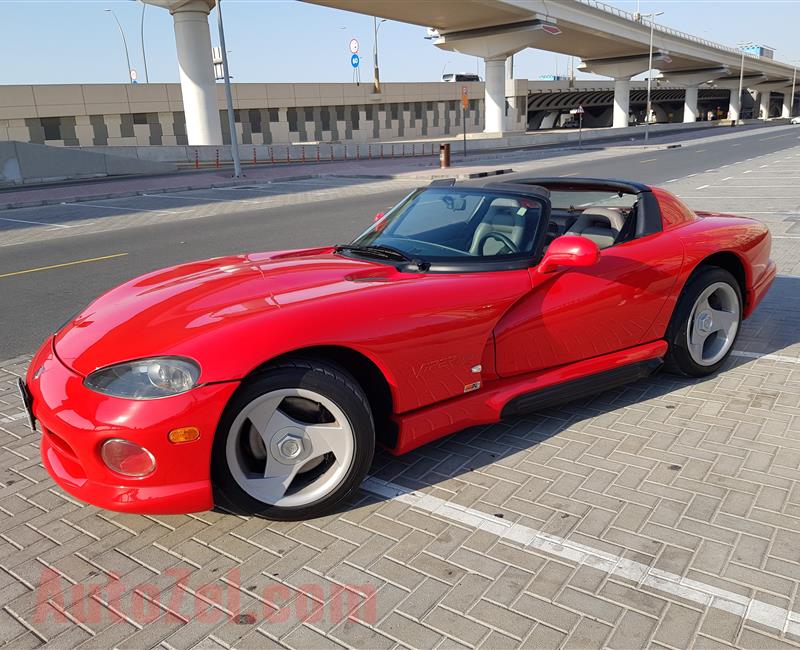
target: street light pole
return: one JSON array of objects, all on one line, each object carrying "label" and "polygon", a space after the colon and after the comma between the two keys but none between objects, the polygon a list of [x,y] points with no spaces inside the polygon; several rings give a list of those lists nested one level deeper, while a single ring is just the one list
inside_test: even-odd
[{"label": "street light pole", "polygon": [[743,107],[742,104],[743,80],[744,68],[744,59],[745,53],[743,48],[741,54],[741,59],[740,72],[738,92],[738,102],[739,108],[738,121],[741,122],[742,120]]},{"label": "street light pole", "polygon": [[141,18],[140,23],[140,37],[143,61],[145,76],[145,82],[149,84],[149,77],[146,56],[144,33],[144,23],[146,6],[147,6],[145,2],[142,2]]},{"label": "street light pole", "polygon": [[121,35],[124,47],[125,54],[127,67],[127,73],[126,75],[129,83],[132,82],[131,75],[131,67],[129,55],[126,38],[122,26],[113,10],[109,9],[105,9],[105,11],[111,14],[117,24],[119,31]]},{"label": "street light pole", "polygon": [[239,179],[242,175],[238,146],[235,119],[226,48],[221,7],[222,0],[217,0],[217,11],[218,27],[222,60],[228,119],[230,135],[231,150],[234,166],[234,176]]},{"label": "street light pole", "polygon": [[651,110],[651,96],[652,74],[653,55],[654,33],[655,17],[663,14],[663,12],[652,12],[643,16],[650,18],[650,31],[649,54],[647,90],[645,126],[645,142],[649,141],[649,133]]},{"label": "street light pole", "polygon": [[754,44],[748,41],[749,42],[741,42],[737,44],[741,51],[741,58],[738,97],[739,112],[738,119],[739,123],[742,121],[743,109],[742,94],[744,89],[743,86],[744,64],[745,54],[745,48],[750,47]]},{"label": "street light pole", "polygon": [[381,93],[379,68],[378,57],[378,31],[380,27],[387,19],[382,19],[381,21],[377,21],[377,17],[373,16],[373,52],[374,74],[374,86],[373,91],[376,95]]}]

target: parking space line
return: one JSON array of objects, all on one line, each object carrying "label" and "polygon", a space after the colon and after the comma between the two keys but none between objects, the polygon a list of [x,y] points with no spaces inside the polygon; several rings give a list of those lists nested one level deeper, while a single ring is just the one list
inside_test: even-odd
[{"label": "parking space line", "polygon": [[702,185],[696,188],[697,190],[701,190],[710,187],[710,185],[706,184],[704,185]]},{"label": "parking space line", "polygon": [[29,224],[44,226],[50,226],[58,228],[71,228],[75,226],[70,225],[47,222],[33,221],[17,219],[7,218],[0,218],[0,220],[5,221],[18,223]]},{"label": "parking space line", "polygon": [[646,163],[655,162],[659,159],[656,158],[652,158],[654,159],[648,159],[640,161],[642,163]]},{"label": "parking space line", "polygon": [[174,214],[180,214],[190,212],[193,210],[163,210],[143,208],[132,208],[120,206],[115,206],[98,204],[83,202],[78,203],[62,203],[62,205],[68,205],[92,207],[103,209],[120,210],[136,212],[150,212]]},{"label": "parking space line", "polygon": [[733,350],[730,356],[755,359],[766,359],[768,360],[784,362],[796,364],[800,364],[800,358],[768,353],[758,353],[734,350]]},{"label": "parking space line", "polygon": [[179,200],[211,201],[231,202],[229,199],[224,199],[205,197],[196,197],[175,195],[171,194],[166,194],[161,193],[157,194],[143,194],[139,196],[150,198],[169,198]]},{"label": "parking space line", "polygon": [[539,551],[576,564],[590,567],[634,582],[640,588],[644,586],[684,599],[705,607],[711,607],[783,632],[800,635],[800,622],[792,619],[788,610],[771,604],[619,556],[518,523],[503,520],[481,511],[445,501],[432,495],[410,490],[402,486],[371,477],[362,484],[362,488],[376,495],[403,503],[445,519],[496,535],[501,539],[521,544],[524,548]]},{"label": "parking space line", "polygon": [[114,254],[56,264],[17,271],[0,274],[0,278],[3,278],[31,273],[49,270],[66,267],[118,258],[129,254],[125,252]]}]

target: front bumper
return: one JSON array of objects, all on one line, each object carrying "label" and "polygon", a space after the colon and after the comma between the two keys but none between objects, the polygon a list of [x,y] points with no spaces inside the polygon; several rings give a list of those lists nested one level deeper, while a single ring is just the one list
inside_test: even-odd
[{"label": "front bumper", "polygon": [[[211,453],[215,431],[222,412],[239,382],[229,382],[198,387],[184,394],[153,400],[131,400],[111,397],[90,391],[83,384],[83,378],[65,366],[53,352],[52,340],[48,340],[36,354],[28,372],[27,383],[32,399],[32,410],[42,432],[41,454],[44,465],[51,477],[66,491],[79,499],[105,509],[132,513],[173,514],[203,511],[213,507],[210,473]],[[108,438],[124,438],[147,448],[156,458],[156,470],[144,478],[127,477],[113,472],[101,460],[100,447]],[[175,444],[169,442],[167,435],[174,428],[196,426],[200,431],[200,438],[194,442]]]}]

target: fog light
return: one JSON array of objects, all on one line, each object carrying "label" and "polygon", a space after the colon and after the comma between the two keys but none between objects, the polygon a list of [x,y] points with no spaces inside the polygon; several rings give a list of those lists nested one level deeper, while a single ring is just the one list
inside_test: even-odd
[{"label": "fog light", "polygon": [[173,443],[180,443],[191,442],[199,439],[200,435],[199,429],[195,427],[185,427],[176,429],[169,432],[168,437],[169,441]]},{"label": "fog light", "polygon": [[133,477],[143,477],[152,473],[155,469],[156,462],[154,457],[148,450],[133,442],[122,439],[110,439],[103,444],[101,450],[101,456],[105,464],[113,471],[120,474]]}]

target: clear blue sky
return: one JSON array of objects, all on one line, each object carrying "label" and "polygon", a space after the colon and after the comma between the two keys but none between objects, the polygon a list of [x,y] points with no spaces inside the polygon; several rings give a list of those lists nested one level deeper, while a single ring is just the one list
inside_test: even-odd
[{"label": "clear blue sky", "polygon": [[[126,32],[133,67],[144,80],[139,31],[141,5],[130,0],[0,0],[0,84],[93,83],[125,81],[125,62],[121,39],[112,17],[103,10],[112,7]],[[362,80],[371,80],[372,18],[289,0],[224,0],[226,34],[233,80],[245,82],[348,82],[353,79],[347,46],[351,37],[359,38],[363,60]],[[672,27],[728,45],[748,39],[775,47],[778,60],[800,59],[800,1],[743,0],[737,1],[641,0],[641,12],[665,11],[660,20]],[[387,21],[380,29],[380,54],[381,76],[384,81],[435,81],[443,72],[483,72],[483,64],[472,57],[441,51],[424,38],[425,28]],[[145,34],[150,82],[174,82],[179,79],[171,17],[167,11],[150,6],[146,10]],[[567,73],[570,57],[529,49],[515,56],[515,77],[535,79],[544,74]],[[607,0],[608,4],[635,12],[636,0]],[[211,13],[212,41],[217,44],[215,13]]]}]

